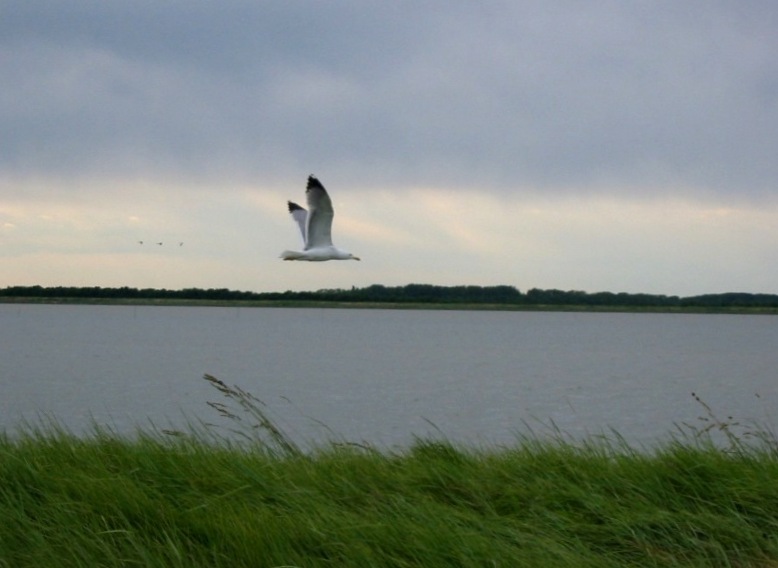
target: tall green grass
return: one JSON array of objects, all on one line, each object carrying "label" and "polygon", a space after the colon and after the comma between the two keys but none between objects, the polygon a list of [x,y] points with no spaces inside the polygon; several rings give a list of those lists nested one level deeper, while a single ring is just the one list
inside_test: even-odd
[{"label": "tall green grass", "polygon": [[[267,416],[260,401],[244,391],[207,377],[225,398],[213,407],[235,422],[245,442],[224,441],[201,429],[177,433],[144,432],[128,439],[97,428],[91,436],[77,437],[54,426],[0,437],[0,566],[150,566],[309,567],[592,566],[778,566],[778,455],[774,438],[766,433],[753,444],[734,435],[727,447],[715,446],[702,430],[649,451],[637,451],[619,439],[582,441],[521,439],[512,447],[470,448],[439,440],[420,440],[401,452],[340,443],[302,452]],[[731,423],[710,419],[719,428]]]}]

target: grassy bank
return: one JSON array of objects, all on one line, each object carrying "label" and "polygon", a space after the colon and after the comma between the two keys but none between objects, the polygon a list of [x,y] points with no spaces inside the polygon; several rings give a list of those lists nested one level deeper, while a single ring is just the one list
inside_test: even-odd
[{"label": "grassy bank", "polygon": [[211,403],[227,417],[238,409],[252,417],[248,429],[263,431],[245,445],[218,443],[201,432],[140,434],[131,440],[100,431],[82,439],[53,428],[0,438],[0,566],[352,566],[362,568],[373,566],[597,566],[778,566],[778,458],[774,437],[765,435],[759,444],[745,446],[733,437],[725,450],[694,438],[640,453],[619,442],[518,441],[514,447],[469,449],[439,441],[424,440],[403,451],[381,452],[356,445],[338,444],[303,453],[264,417],[256,398],[214,380],[232,404]]}]

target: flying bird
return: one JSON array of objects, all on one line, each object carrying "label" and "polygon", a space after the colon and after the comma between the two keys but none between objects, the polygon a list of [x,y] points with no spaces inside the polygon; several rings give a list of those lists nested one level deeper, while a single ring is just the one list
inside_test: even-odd
[{"label": "flying bird", "polygon": [[328,193],[316,177],[310,175],[307,182],[306,195],[308,210],[293,202],[288,200],[288,209],[293,219],[298,225],[303,236],[304,246],[303,251],[283,251],[279,257],[285,260],[318,261],[360,259],[352,254],[335,247],[332,242],[331,231],[334,214],[334,210]]}]

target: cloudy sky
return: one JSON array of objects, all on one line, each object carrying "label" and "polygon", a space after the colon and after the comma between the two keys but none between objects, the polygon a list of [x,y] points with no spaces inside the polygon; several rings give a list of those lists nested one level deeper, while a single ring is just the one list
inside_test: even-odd
[{"label": "cloudy sky", "polygon": [[[231,288],[240,290],[273,291],[416,283],[489,285],[685,295],[732,291],[778,293],[778,4],[770,1],[557,1],[455,2],[128,0],[5,0],[0,13],[0,286],[31,285]],[[301,245],[286,211],[286,199],[304,201],[305,180],[313,172],[328,189],[336,207],[335,243],[361,257],[363,262],[299,263],[278,260],[280,251]]]}]

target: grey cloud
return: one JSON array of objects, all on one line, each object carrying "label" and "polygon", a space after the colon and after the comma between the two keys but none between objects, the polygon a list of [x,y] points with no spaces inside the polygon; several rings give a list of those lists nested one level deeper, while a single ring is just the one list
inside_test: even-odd
[{"label": "grey cloud", "polygon": [[722,193],[764,195],[775,191],[778,171],[778,41],[774,33],[778,9],[771,3],[748,2],[624,3],[525,2],[488,4],[448,3],[168,2],[20,2],[12,2],[0,24],[1,72],[11,79],[0,86],[1,169],[10,173],[99,174],[133,175],[138,172],[232,179],[281,178],[331,171],[350,183],[397,184],[513,188],[520,186],[598,188],[697,186]]}]

